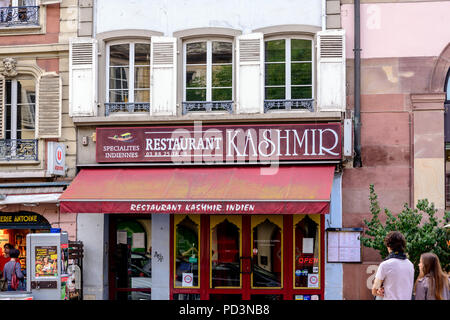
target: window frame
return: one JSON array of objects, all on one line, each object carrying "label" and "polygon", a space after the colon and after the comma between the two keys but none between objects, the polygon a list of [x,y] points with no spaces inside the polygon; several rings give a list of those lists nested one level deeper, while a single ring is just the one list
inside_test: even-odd
[{"label": "window frame", "polygon": [[[5,109],[5,124],[4,122],[5,127],[4,131],[6,140],[26,140],[29,139],[35,140],[37,131],[37,110],[38,88],[38,82],[34,76],[27,74],[20,74],[10,79],[5,79],[4,105]],[[27,129],[27,131],[33,132],[33,138],[24,139],[21,135],[20,139],[17,138],[18,131],[22,132],[23,130],[19,128],[19,123],[17,117],[18,112],[18,108],[24,104],[22,103],[18,103],[17,85],[20,80],[28,80],[34,82],[34,88],[35,102],[33,103],[34,107],[34,130]],[[10,92],[7,91],[6,86],[6,81],[11,81],[11,85]],[[6,116],[8,112],[8,108],[10,108],[10,119],[9,124]],[[11,102],[9,105],[7,102],[7,97],[9,93],[11,96]],[[10,137],[6,138],[8,131]],[[8,130],[8,126],[11,128]]]},{"label": "window frame", "polygon": [[[106,44],[105,53],[105,103],[111,103],[110,100],[110,67],[111,69],[110,60],[110,47],[115,45],[119,45],[126,44],[129,46],[129,52],[128,67],[129,71],[128,78],[128,99],[127,104],[134,103],[146,103],[150,104],[151,98],[151,80],[152,76],[151,71],[151,51],[152,51],[150,38],[149,40],[139,39],[134,40],[124,40],[108,41]],[[149,101],[141,102],[135,102],[135,66],[136,68],[135,59],[135,44],[148,44],[150,47],[150,62],[148,66],[149,67],[149,88],[148,88],[150,100]],[[148,65],[137,65],[140,66],[146,66]]]},{"label": "window frame", "polygon": [[[264,47],[267,41],[281,40],[285,40],[285,59],[283,63],[285,63],[285,98],[279,100],[297,100],[292,98],[291,86],[302,87],[307,87],[311,86],[311,98],[303,98],[298,100],[309,99],[315,100],[316,90],[316,71],[317,59],[315,50],[316,46],[316,41],[315,37],[311,36],[303,35],[288,35],[282,34],[284,35],[276,35],[272,36],[264,37]],[[311,41],[311,61],[294,61],[294,63],[311,63],[311,85],[292,85],[291,64],[292,64],[291,55],[291,40],[295,39],[302,40],[307,40]],[[266,87],[278,87],[276,86],[266,86],[266,72],[264,72],[264,100],[273,100],[266,97]],[[264,52],[264,70],[268,62],[266,62],[265,49]],[[269,62],[269,64],[274,63],[274,64],[279,62]]]},{"label": "window frame", "polygon": [[[187,39],[183,41],[182,72],[183,72],[182,77],[182,102],[192,102],[186,100],[186,96],[187,88],[186,84],[187,56],[187,44],[193,43],[206,42],[206,100],[201,102],[215,102],[226,101],[234,103],[235,99],[235,72],[236,68],[235,63],[236,63],[235,54],[236,46],[235,42],[235,38],[217,37],[203,37],[199,38],[193,38]],[[230,64],[232,68],[232,81],[231,85],[232,99],[230,100],[212,100],[212,92],[213,88],[212,83],[212,69],[213,65],[212,60],[212,42],[227,42],[232,44],[232,60]],[[223,88],[221,87],[214,87],[217,88]],[[228,87],[222,87],[225,88],[230,88]]]}]

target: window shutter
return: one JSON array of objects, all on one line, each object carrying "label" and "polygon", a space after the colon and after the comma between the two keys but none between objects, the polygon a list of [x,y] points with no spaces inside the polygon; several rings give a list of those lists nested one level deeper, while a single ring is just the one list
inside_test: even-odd
[{"label": "window shutter", "polygon": [[176,100],[176,61],[177,57],[176,46],[176,38],[168,37],[152,37],[151,42],[151,70],[150,115],[177,115]]},{"label": "window shutter", "polygon": [[55,73],[48,73],[41,76],[38,83],[37,123],[37,129],[36,133],[38,138],[59,138],[61,135],[61,116],[62,94],[62,85],[60,76]]},{"label": "window shutter", "polygon": [[63,1],[61,0],[38,0],[38,5],[48,5],[53,4],[60,3]]},{"label": "window shutter", "polygon": [[85,39],[81,38],[74,39],[70,39],[69,52],[69,114],[71,117],[80,116],[97,116],[96,95],[96,87],[97,83],[96,78],[97,59],[96,48],[96,40],[89,38]]},{"label": "window shutter", "polygon": [[237,64],[236,109],[237,113],[264,113],[263,103],[264,105],[264,42],[262,33],[251,33],[253,34],[242,35],[237,38]]},{"label": "window shutter", "polygon": [[4,121],[5,113],[5,79],[4,77],[0,75],[0,139],[4,139],[5,137],[4,132],[5,126],[4,128],[5,119]]},{"label": "window shutter", "polygon": [[345,112],[346,100],[346,79],[345,75],[346,71],[345,48],[345,30],[327,30],[318,32],[318,44],[317,48],[318,64],[318,78],[317,103],[319,111],[338,111]]}]

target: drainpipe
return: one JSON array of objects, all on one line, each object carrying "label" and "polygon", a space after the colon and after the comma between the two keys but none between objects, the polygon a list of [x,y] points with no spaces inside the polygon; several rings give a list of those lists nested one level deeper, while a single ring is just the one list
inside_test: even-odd
[{"label": "drainpipe", "polygon": [[354,0],[354,122],[355,120],[354,129],[354,149],[355,153],[353,167],[362,167],[361,150],[361,131],[360,108],[360,96],[361,88],[360,90],[361,78],[361,70],[360,66],[361,62],[360,55],[361,50],[360,45],[360,0]]},{"label": "drainpipe", "polygon": [[326,0],[322,0],[322,21],[321,19],[322,27],[322,31],[325,31],[326,29]]}]

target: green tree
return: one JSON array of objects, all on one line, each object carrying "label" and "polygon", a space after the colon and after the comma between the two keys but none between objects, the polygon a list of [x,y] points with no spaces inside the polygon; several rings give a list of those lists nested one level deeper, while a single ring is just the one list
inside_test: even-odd
[{"label": "green tree", "polygon": [[[396,217],[389,210],[385,208],[386,222],[383,224],[380,219],[381,210],[379,206],[377,194],[375,192],[374,185],[370,185],[370,211],[372,216],[370,221],[364,219],[365,227],[365,234],[361,238],[362,244],[366,247],[372,248],[378,251],[383,259],[389,254],[384,243],[385,236],[391,231],[399,231],[406,237],[406,253],[409,259],[415,265],[415,277],[419,272],[418,266],[421,254],[427,252],[434,252],[439,258],[443,269],[448,272],[450,269],[450,251],[448,247],[447,240],[448,235],[444,227],[450,220],[450,212],[446,212],[443,221],[435,217],[436,210],[433,203],[430,204],[427,199],[419,200],[415,209],[411,208],[405,203],[402,211]],[[422,222],[424,216],[429,217]]]}]

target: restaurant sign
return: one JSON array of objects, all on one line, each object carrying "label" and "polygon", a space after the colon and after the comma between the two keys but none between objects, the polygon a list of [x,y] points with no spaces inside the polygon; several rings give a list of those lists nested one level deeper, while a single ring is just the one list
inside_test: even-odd
[{"label": "restaurant sign", "polygon": [[96,128],[96,159],[98,163],[131,162],[171,162],[179,164],[186,163],[211,163],[244,162],[282,161],[295,160],[339,160],[341,156],[341,128],[340,123],[327,123],[323,124],[293,124],[261,125],[223,125],[207,126],[197,125],[191,126],[169,127]]}]

